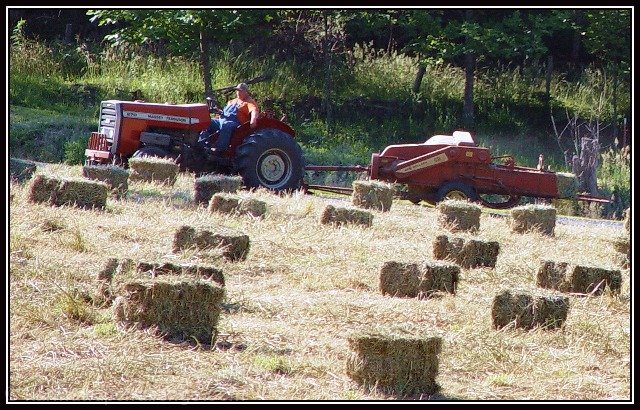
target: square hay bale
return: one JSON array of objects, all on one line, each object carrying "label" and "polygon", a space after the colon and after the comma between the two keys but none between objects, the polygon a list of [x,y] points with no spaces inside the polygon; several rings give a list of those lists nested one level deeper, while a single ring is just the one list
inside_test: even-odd
[{"label": "square hay bale", "polygon": [[556,182],[558,193],[558,198],[563,199],[569,199],[574,198],[577,196],[579,188],[579,183],[578,179],[575,174],[570,173],[556,172]]},{"label": "square hay bale", "polygon": [[26,181],[30,179],[37,170],[37,165],[32,161],[15,158],[10,158],[10,162],[9,166],[10,176],[11,180],[21,183]]},{"label": "square hay bale", "polygon": [[563,326],[568,315],[570,305],[568,297],[556,295],[536,294],[531,294],[527,292],[512,292],[508,290],[504,290],[495,296],[492,303],[492,317],[493,327],[498,330],[508,326],[530,330],[539,327],[546,330],[559,328]]},{"label": "square hay bale", "polygon": [[169,339],[182,341],[194,339],[200,343],[210,345],[214,344],[217,334],[217,326],[225,293],[224,288],[210,281],[192,280],[185,280],[167,276],[160,279],[131,281],[124,283],[118,291],[118,296],[114,303],[114,315],[117,322],[127,327],[149,328],[154,327],[162,334]]},{"label": "square hay bale", "polygon": [[564,262],[557,262],[546,260],[542,260],[540,263],[537,274],[536,282],[538,287],[557,290],[564,292],[568,291],[570,285],[567,279],[568,263]]},{"label": "square hay bale", "polygon": [[201,265],[183,265],[183,274],[193,275],[201,279],[211,280],[223,287],[225,286],[225,281],[224,276],[222,270],[213,266]]},{"label": "square hay bale", "polygon": [[109,194],[109,187],[106,183],[99,181],[89,180],[82,178],[64,178],[61,182],[57,190],[52,194],[51,201],[54,205],[60,206],[65,205],[70,205],[86,209],[97,208],[101,209],[105,208],[107,199]]},{"label": "square hay bale", "polygon": [[613,239],[613,247],[617,253],[614,257],[614,262],[618,265],[623,269],[626,269],[630,267],[631,254],[630,237],[621,236]]},{"label": "square hay bale", "polygon": [[218,212],[226,214],[233,214],[237,212],[240,203],[240,199],[237,195],[225,193],[215,193],[211,198],[209,204],[208,209],[210,213]]},{"label": "square hay bale", "polygon": [[267,210],[267,205],[265,201],[259,200],[255,198],[241,198],[238,207],[238,213],[242,215],[247,215],[251,216],[255,218],[262,218],[266,214]]},{"label": "square hay bale", "polygon": [[481,208],[476,204],[465,201],[453,200],[440,201],[436,206],[438,225],[442,228],[446,229],[452,232],[463,231],[478,231],[480,227],[480,222]]},{"label": "square hay bale", "polygon": [[627,208],[624,212],[624,227],[628,234],[630,234],[631,217],[630,213],[631,214],[630,208]]},{"label": "square hay bale", "polygon": [[119,166],[111,165],[85,165],[82,170],[83,176],[89,179],[105,182],[109,186],[111,194],[117,198],[120,198],[124,196],[128,190],[129,170]]},{"label": "square hay bale", "polygon": [[355,332],[348,336],[348,342],[351,352],[346,361],[346,374],[353,380],[361,385],[368,387],[375,387],[403,395],[408,395],[422,393],[430,395],[439,391],[440,387],[435,380],[439,369],[439,356],[442,346],[442,337],[415,337],[392,332],[387,333],[377,332]]},{"label": "square hay bale", "polygon": [[221,192],[236,193],[242,186],[242,177],[238,176],[231,176],[220,174],[208,174],[203,176],[196,178],[194,182],[194,201],[197,203],[209,203],[212,197],[216,193]]},{"label": "square hay bale", "polygon": [[365,181],[357,180],[352,183],[353,189],[352,198],[352,205],[362,208],[378,210],[384,212],[389,211],[392,205],[394,193],[394,188],[389,184],[377,181]]},{"label": "square hay bale", "polygon": [[434,258],[441,260],[446,259],[454,262],[464,268],[489,267],[494,268],[496,264],[500,248],[499,242],[489,241],[489,242],[472,239],[466,241],[461,238],[452,238],[451,240],[445,235],[439,235],[432,242]]},{"label": "square hay bale", "polygon": [[373,215],[368,211],[353,208],[341,207],[336,207],[332,205],[327,205],[324,209],[320,217],[320,224],[330,224],[334,226],[339,226],[351,224],[369,227],[372,225]]},{"label": "square hay bale", "polygon": [[437,263],[431,262],[420,265],[413,263],[404,263],[393,261],[384,262],[380,272],[379,283],[379,288],[382,294],[396,297],[421,298],[419,299],[428,298],[438,292],[445,292],[455,294],[457,286],[459,280],[460,268],[455,265]]},{"label": "square hay bale", "polygon": [[130,170],[130,181],[137,181],[158,183],[170,186],[173,186],[177,178],[179,171],[179,166],[174,160],[166,158],[148,157],[140,157],[138,158],[131,158],[128,162]]},{"label": "square hay bale", "polygon": [[543,205],[526,205],[513,208],[510,214],[510,225],[512,232],[521,233],[530,232],[534,230],[546,235],[553,236],[556,222],[556,210],[553,206]]},{"label": "square hay bale", "polygon": [[574,293],[600,295],[602,294],[607,286],[612,293],[620,293],[622,282],[622,278],[620,270],[614,270],[596,267],[576,265],[573,268],[568,280],[570,284],[570,291]]},{"label": "square hay bale", "polygon": [[172,245],[173,252],[176,253],[183,249],[186,249],[190,247],[194,244],[194,240],[196,233],[196,229],[192,227],[187,225],[183,225],[175,232]]},{"label": "square hay bale", "polygon": [[58,188],[61,182],[60,179],[52,176],[41,174],[37,174],[30,182],[28,188],[28,201],[34,203],[50,203],[52,197]]},{"label": "square hay bale", "polygon": [[184,226],[175,231],[173,243],[173,252],[176,253],[185,249],[194,248],[199,251],[204,251],[214,249],[220,249],[224,258],[233,261],[238,261],[246,259],[250,246],[250,241],[248,235],[236,232],[230,229],[221,229],[221,231],[216,233],[208,230],[198,230],[188,226]]}]

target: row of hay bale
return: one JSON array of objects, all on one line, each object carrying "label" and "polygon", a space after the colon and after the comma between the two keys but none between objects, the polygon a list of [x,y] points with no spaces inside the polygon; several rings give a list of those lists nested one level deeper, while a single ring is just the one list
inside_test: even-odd
[{"label": "row of hay bale", "polygon": [[[439,202],[436,206],[438,226],[452,232],[459,232],[463,231],[474,232],[480,230],[480,223],[481,207],[477,204],[465,201],[455,200],[447,200]],[[526,205],[513,208],[510,213],[509,224],[511,231],[515,233],[525,233],[535,231],[547,235],[553,235],[556,223],[556,208],[545,205]]]},{"label": "row of hay bale", "polygon": [[547,260],[542,260],[539,266],[536,279],[537,286],[544,288],[557,290],[563,292],[568,292],[578,294],[584,294],[601,295],[607,288],[613,293],[619,293],[622,285],[622,278],[620,270],[578,265],[572,265],[567,262],[559,262]]},{"label": "row of hay bale", "polygon": [[563,326],[567,318],[570,306],[569,298],[563,295],[533,294],[531,292],[521,291],[513,292],[509,290],[504,290],[496,295],[493,300],[491,308],[492,319],[492,323],[495,329],[500,329],[510,326],[513,328],[532,329],[536,328],[549,329],[555,329]]},{"label": "row of hay bale", "polygon": [[[179,265],[169,262],[152,263],[141,261],[136,264],[130,259],[109,258],[96,276],[97,286],[93,299],[95,303],[103,305],[112,302],[117,325],[142,329],[155,328],[165,337],[176,340],[194,340],[203,344],[214,344],[217,333],[217,326],[221,312],[225,291],[224,277],[221,270],[212,266],[187,264]],[[114,276],[119,276],[132,271],[134,266],[138,275],[124,279],[117,286],[113,286]]]},{"label": "row of hay bale", "polygon": [[382,294],[396,297],[421,298],[427,298],[438,292],[443,292],[455,294],[460,274],[460,267],[450,264],[438,262],[425,262],[421,264],[415,263],[406,263],[394,261],[387,261],[383,265],[380,271],[379,280],[379,288]]},{"label": "row of hay bale", "polygon": [[50,205],[58,206],[69,205],[87,209],[96,208],[103,209],[106,205],[109,189],[108,185],[103,182],[90,180],[82,178],[60,178],[43,174],[39,174],[32,178],[28,190],[28,201],[34,203],[46,203]]},{"label": "row of hay bale", "polygon": [[500,244],[496,241],[483,241],[475,239],[466,240],[462,238],[454,237],[450,239],[447,235],[439,235],[432,241],[433,255],[436,260],[449,260],[454,262],[464,268],[488,267],[495,268],[500,249]]}]

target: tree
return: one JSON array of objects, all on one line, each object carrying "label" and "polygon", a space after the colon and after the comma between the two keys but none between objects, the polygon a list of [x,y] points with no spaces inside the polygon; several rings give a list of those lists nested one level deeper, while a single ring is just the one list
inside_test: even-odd
[{"label": "tree", "polygon": [[120,9],[91,10],[87,12],[92,22],[97,21],[99,26],[114,25],[113,32],[105,36],[105,40],[115,46],[130,44],[148,45],[153,44],[162,44],[173,55],[192,57],[198,55],[205,94],[210,95],[212,91],[210,67],[210,57],[217,44],[228,44],[231,40],[240,39],[254,33],[259,22],[268,18],[267,10],[204,9],[200,10],[186,9],[163,9],[159,10],[147,9],[128,10]]}]

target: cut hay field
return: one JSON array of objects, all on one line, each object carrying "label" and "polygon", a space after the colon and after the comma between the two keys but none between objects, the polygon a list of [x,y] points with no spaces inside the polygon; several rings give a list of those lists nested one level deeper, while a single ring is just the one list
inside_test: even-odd
[{"label": "cut hay field", "polygon": [[[632,398],[632,296],[630,270],[617,266],[614,238],[628,235],[624,228],[604,225],[555,225],[555,235],[511,232],[507,218],[481,213],[478,233],[451,233],[438,225],[436,209],[395,201],[388,212],[373,211],[372,226],[320,224],[319,219],[328,202],[324,197],[297,193],[282,197],[260,190],[250,194],[268,205],[264,218],[208,212],[207,206],[194,203],[194,175],[180,174],[172,187],[130,180],[128,194],[120,199],[109,198],[103,211],[29,203],[27,183],[11,183],[8,216],[8,342],[7,401],[179,401],[405,401],[425,399],[452,401],[596,401],[629,402]],[[170,341],[148,329],[125,328],[116,323],[113,304],[96,305],[81,296],[95,293],[97,276],[109,259],[215,265],[223,271],[225,292],[214,345]],[[537,291],[536,276],[542,259],[620,270],[622,278],[621,292],[587,296],[569,295],[570,307],[564,326],[556,330],[505,328],[497,330],[492,327],[492,301],[501,290]],[[442,338],[436,379],[441,391],[434,395],[409,395],[359,384],[347,375],[346,365],[351,353],[348,336],[362,331]],[[461,268],[456,294],[443,293],[427,299],[393,297],[380,293],[380,271],[385,262],[420,263],[434,260],[432,244],[437,235],[443,235],[499,242],[500,249],[495,268]],[[250,236],[250,247],[245,260],[228,261],[215,252],[171,251],[175,232],[184,225],[214,231],[223,226]],[[83,168],[51,165],[47,171],[62,176],[81,177]]]}]

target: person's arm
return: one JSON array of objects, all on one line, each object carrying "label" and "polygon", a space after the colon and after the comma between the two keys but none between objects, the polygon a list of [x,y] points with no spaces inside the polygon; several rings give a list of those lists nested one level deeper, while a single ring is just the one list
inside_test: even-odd
[{"label": "person's arm", "polygon": [[252,110],[250,113],[251,117],[250,118],[250,126],[251,128],[255,128],[257,124],[257,120],[259,115],[259,111],[256,106],[256,109]]}]

